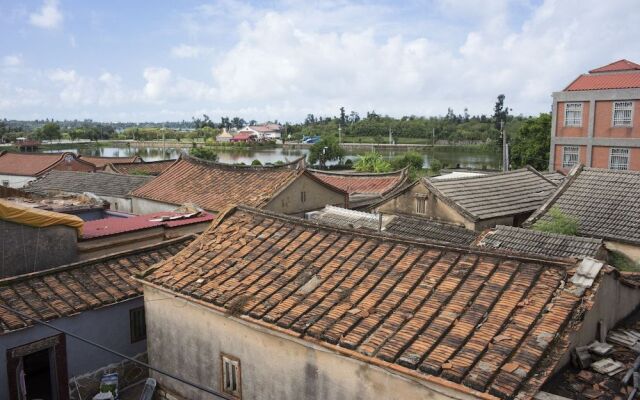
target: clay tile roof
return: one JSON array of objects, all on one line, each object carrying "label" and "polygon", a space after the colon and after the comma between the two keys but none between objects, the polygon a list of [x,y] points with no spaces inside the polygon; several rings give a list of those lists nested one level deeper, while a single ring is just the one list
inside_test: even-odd
[{"label": "clay tile roof", "polygon": [[620,60],[616,61],[607,65],[589,71],[589,73],[614,72],[625,71],[640,70],[640,65],[632,62],[625,59]]},{"label": "clay tile roof", "polygon": [[94,164],[96,168],[100,169],[104,168],[107,164],[132,163],[140,163],[144,161],[139,156],[123,157],[107,157],[89,156],[85,156],[81,155],[79,158],[87,162]]},{"label": "clay tile roof", "polygon": [[423,179],[423,181],[430,190],[442,200],[473,220],[481,220],[495,217],[519,214],[536,210],[556,190],[556,184],[547,179],[533,168],[529,167],[523,169],[477,177],[443,180],[439,181],[435,180]]},{"label": "clay tile roof", "polygon": [[120,174],[131,175],[150,175],[155,176],[159,175],[178,160],[159,160],[161,161],[143,162],[121,163],[111,163],[106,166],[106,171]]},{"label": "clay tile roof", "polygon": [[525,222],[524,226],[530,226],[539,220],[549,220],[548,212],[552,207],[556,207],[564,213],[577,219],[579,224],[577,235],[606,239],[634,244],[640,244],[640,171],[621,171],[605,169],[599,169],[576,166],[570,172],[564,182],[550,199]]},{"label": "clay tile roof", "polygon": [[598,90],[613,89],[619,89],[640,88],[640,65],[623,59],[599,68],[593,69],[587,74],[581,75],[565,88],[564,91]]},{"label": "clay tile roof", "polygon": [[83,193],[88,192],[101,196],[125,197],[133,190],[149,182],[155,178],[147,176],[123,175],[100,172],[91,173],[71,171],[61,171],[53,170],[31,182],[24,189],[25,191],[42,195],[46,195],[51,192]]},{"label": "clay tile roof", "polygon": [[603,243],[601,239],[597,239],[550,233],[509,226],[498,225],[495,229],[486,232],[477,239],[476,246],[481,247],[492,248],[518,252],[518,253],[537,254],[558,257],[571,257],[580,258],[591,257],[598,258],[603,248]]},{"label": "clay tile roof", "polygon": [[394,190],[403,184],[407,179],[407,174],[406,169],[385,173],[367,173],[331,171],[323,171],[310,169],[309,171],[315,176],[325,182],[335,187],[342,189],[351,195],[360,194],[373,194],[382,196]]},{"label": "clay tile roof", "polygon": [[37,176],[54,167],[58,163],[62,162],[67,156],[72,157],[77,157],[72,153],[24,153],[0,152],[0,174],[30,176]]},{"label": "clay tile roof", "polygon": [[[466,245],[470,244],[477,238],[477,233],[460,226],[413,215],[399,215],[383,214],[382,219],[382,234],[387,234],[409,238]],[[307,213],[308,219],[342,228],[355,229],[364,229],[372,231],[380,231],[380,215],[332,206],[326,206],[323,210]]]},{"label": "clay tile roof", "polygon": [[305,171],[299,164],[301,159],[279,166],[236,166],[206,161],[184,155],[159,176],[150,182],[132,192],[132,196],[177,205],[192,203],[204,209],[215,212],[226,208],[232,204],[243,204],[259,207],[266,205],[271,198]]},{"label": "clay tile roof", "polygon": [[[142,295],[141,286],[132,276],[176,254],[194,239],[192,235],[135,250],[118,253],[87,261],[62,266],[47,270],[0,280],[0,304],[16,309],[38,319],[49,320],[75,315],[81,312],[98,308],[121,302]],[[0,335],[34,325],[33,321],[13,314],[0,307]]]},{"label": "clay tile roof", "polygon": [[372,233],[343,229],[240,206],[224,211],[206,232],[174,258],[159,264],[141,277],[147,285],[163,288],[186,298],[194,298],[214,309],[266,328],[306,340],[353,358],[468,394],[487,398],[486,392],[505,399],[524,393],[527,399],[534,395],[564,354],[570,335],[580,325],[575,323],[591,304],[586,298],[593,295],[600,281],[602,264],[589,263],[585,268],[550,259],[517,257],[494,251],[439,245],[417,240],[402,240]]},{"label": "clay tile roof", "polygon": [[89,221],[85,221],[82,231],[82,239],[90,239],[114,235],[164,226],[170,228],[213,221],[214,215],[204,212],[199,214],[197,213],[189,214],[167,211],[129,217],[131,218],[108,218]]}]

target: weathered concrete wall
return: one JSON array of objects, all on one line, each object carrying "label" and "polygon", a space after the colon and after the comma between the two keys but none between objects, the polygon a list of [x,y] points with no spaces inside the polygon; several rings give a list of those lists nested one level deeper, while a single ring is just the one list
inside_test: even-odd
[{"label": "weathered concrete wall", "polygon": [[[139,297],[127,301],[95,310],[83,312],[75,316],[49,321],[52,325],[72,332],[82,337],[92,340],[109,348],[130,356],[134,356],[146,351],[146,340],[130,344],[129,310],[143,305],[143,299]],[[123,360],[116,356],[67,336],[66,340],[68,373],[69,378],[91,372],[109,364],[118,363]],[[0,399],[8,398],[8,387],[6,367],[7,363],[5,350],[58,334],[57,331],[38,325],[22,330],[0,336],[0,370]]]},{"label": "weathered concrete wall", "polygon": [[605,246],[608,250],[613,251],[617,251],[623,254],[632,259],[635,263],[640,263],[640,246],[636,246],[624,243],[617,242],[611,241],[605,241]]},{"label": "weathered concrete wall", "polygon": [[98,196],[101,198],[110,203],[110,209],[117,211],[120,211],[129,213],[133,213],[132,208],[132,202],[131,198],[116,197],[108,196]]},{"label": "weathered concrete wall", "polygon": [[153,213],[157,212],[170,211],[176,209],[178,205],[169,204],[135,197],[132,197],[131,201],[132,213],[139,215]]},{"label": "weathered concrete wall", "polygon": [[77,229],[66,226],[55,226],[38,228],[6,221],[0,219],[0,277],[6,277],[46,269],[76,261],[77,255],[76,243],[77,239]]},{"label": "weathered concrete wall", "polygon": [[[341,355],[328,349],[243,321],[239,321],[205,307],[174,297],[168,293],[145,285],[145,305],[146,309],[149,359],[152,366],[160,366],[182,377],[221,392],[221,352],[240,359],[242,398],[249,399],[298,400],[391,399],[473,399],[471,395],[425,381],[403,376],[358,360]],[[211,399],[212,396],[155,373],[151,372],[151,376],[157,379],[160,386],[186,399],[197,400]]]},{"label": "weathered concrete wall", "polygon": [[[590,310],[586,312],[582,323],[579,330],[570,335],[570,350],[576,347],[588,345],[598,338],[598,321],[603,320],[609,330],[613,328],[615,324],[626,317],[640,306],[640,289],[634,288],[620,283],[613,273],[609,273],[604,275],[593,301],[594,305]],[[569,363],[571,351],[567,351],[556,368],[557,371]]]},{"label": "weathered concrete wall", "polygon": [[[265,207],[265,209],[286,214],[302,216],[306,212],[316,210],[323,208],[327,205],[333,205],[341,207],[346,207],[344,194],[338,193],[319,183],[305,175],[302,175],[289,185],[285,190],[274,197]],[[305,200],[303,203],[301,195],[303,191],[305,194]]]},{"label": "weathered concrete wall", "polygon": [[10,175],[0,174],[0,185],[6,186],[2,183],[5,181],[9,181],[9,187],[16,188],[21,188],[25,186],[30,182],[37,178],[34,176],[24,176]]},{"label": "weathered concrete wall", "polygon": [[411,189],[400,195],[388,200],[377,207],[376,207],[374,211],[379,211],[385,213],[391,213],[389,214],[399,213],[416,214],[416,194],[426,195],[430,193],[423,184],[415,184]]}]

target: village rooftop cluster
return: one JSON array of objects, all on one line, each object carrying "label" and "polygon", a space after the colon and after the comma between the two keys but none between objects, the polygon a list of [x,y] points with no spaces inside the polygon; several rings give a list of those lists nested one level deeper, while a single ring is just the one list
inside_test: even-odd
[{"label": "village rooftop cluster", "polygon": [[[69,153],[0,152],[0,344],[0,399],[92,399],[108,383],[122,389],[120,398],[195,399],[539,399],[634,399],[640,388],[640,274],[628,266],[640,265],[640,65],[622,59],[582,75],[553,97],[549,170],[540,172],[530,166],[510,171],[442,171],[439,176],[413,178],[407,168],[383,173],[311,169],[304,157],[273,165],[231,165],[183,154],[175,160],[148,162],[139,157],[88,157]],[[279,140],[283,127],[265,123],[218,135],[218,141]],[[553,232],[541,226],[575,222],[574,232]],[[139,397],[130,397],[131,387],[144,391]]]}]

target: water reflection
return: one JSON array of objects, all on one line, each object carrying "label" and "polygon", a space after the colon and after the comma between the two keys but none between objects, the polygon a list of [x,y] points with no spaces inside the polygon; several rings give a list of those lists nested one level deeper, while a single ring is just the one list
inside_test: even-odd
[{"label": "water reflection", "polygon": [[[420,151],[423,157],[425,169],[429,167],[431,160],[437,159],[449,167],[472,168],[483,168],[494,169],[498,168],[501,156],[499,148],[489,147],[453,147],[440,147]],[[60,152],[67,151],[89,156],[116,157],[126,157],[138,155],[146,161],[154,161],[166,159],[176,159],[182,151],[188,150],[167,147],[164,151],[160,148],[105,147],[83,146],[74,148],[50,150],[45,152]],[[279,147],[278,148],[252,149],[221,149],[217,150],[219,161],[223,163],[241,163],[250,164],[253,160],[258,159],[264,164],[279,161],[291,161],[308,153],[308,149],[286,149]],[[403,149],[381,149],[380,152],[385,158],[389,159],[407,152]],[[364,147],[357,150],[348,150],[346,158],[354,160],[361,154],[369,150]]]}]

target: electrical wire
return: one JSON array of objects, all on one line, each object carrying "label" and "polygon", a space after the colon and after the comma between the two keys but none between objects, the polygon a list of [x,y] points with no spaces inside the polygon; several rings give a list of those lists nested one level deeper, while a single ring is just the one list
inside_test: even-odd
[{"label": "electrical wire", "polygon": [[22,312],[7,306],[0,304],[0,308],[4,309],[21,317],[33,321],[38,324],[42,325],[71,337],[107,352],[113,354],[161,374],[204,392],[215,396],[215,398],[225,400],[234,400],[234,397],[219,392],[175,375],[171,373],[135,359],[119,352],[108,348],[100,344],[84,338],[68,331],[54,326],[46,322],[28,315]]}]

